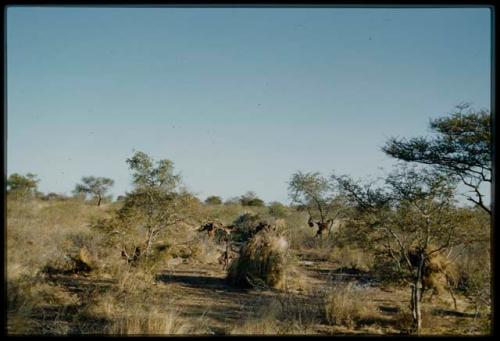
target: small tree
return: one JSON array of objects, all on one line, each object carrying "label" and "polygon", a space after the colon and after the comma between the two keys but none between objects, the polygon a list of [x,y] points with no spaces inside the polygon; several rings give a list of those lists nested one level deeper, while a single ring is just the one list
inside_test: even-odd
[{"label": "small tree", "polygon": [[205,201],[206,204],[211,205],[218,205],[222,204],[222,200],[221,197],[217,196],[209,196]]},{"label": "small tree", "polygon": [[248,191],[248,192],[241,196],[240,201],[241,205],[246,206],[255,206],[260,207],[264,206],[264,201],[257,197],[256,193],[252,191]]},{"label": "small tree", "polygon": [[37,192],[38,184],[40,180],[36,178],[38,176],[32,173],[28,173],[24,176],[17,173],[12,173],[7,180],[7,193],[14,196],[23,198],[36,196]]},{"label": "small tree", "polygon": [[318,173],[306,173],[298,172],[293,174],[289,184],[289,195],[293,202],[306,208],[311,216],[311,210],[316,210],[319,215],[322,223],[325,221],[328,214],[331,191],[330,185],[327,179],[323,177]]},{"label": "small tree", "polygon": [[361,233],[368,234],[376,249],[388,260],[392,262],[401,279],[411,287],[411,298],[410,307],[412,311],[415,330],[419,334],[422,320],[420,302],[422,295],[424,275],[431,259],[438,254],[443,254],[453,247],[474,241],[474,237],[458,227],[465,222],[459,220],[465,219],[454,206],[454,196],[455,184],[450,178],[438,173],[422,170],[402,168],[389,175],[386,180],[386,189],[361,186],[345,176],[341,177],[332,176],[346,196],[351,204],[356,208],[357,214],[354,218]]},{"label": "small tree", "polygon": [[113,185],[114,181],[110,178],[89,176],[82,178],[82,183],[75,186],[73,193],[76,195],[86,195],[88,194],[94,197],[97,201],[97,206],[100,206],[102,200],[105,195]]},{"label": "small tree", "polygon": [[319,216],[319,224],[325,226],[329,223],[328,230],[330,231],[334,221],[342,214],[343,210],[342,199],[338,194],[334,185],[329,179],[322,176],[317,172],[313,173],[306,173],[298,172],[293,174],[289,184],[289,195],[292,200],[293,204],[298,205],[298,208],[307,210],[310,217],[309,219],[311,227],[312,218]]},{"label": "small tree", "polygon": [[279,202],[273,202],[269,204],[269,214],[272,216],[276,218],[283,218],[287,216],[287,207]]},{"label": "small tree", "polygon": [[127,162],[132,173],[134,189],[131,193],[127,193],[123,203],[123,207],[117,213],[123,229],[137,229],[145,232],[145,257],[149,257],[154,240],[163,232],[180,222],[185,220],[191,207],[199,201],[180,187],[181,176],[174,173],[173,161],[167,160],[160,160],[155,163],[148,155],[142,152],[136,152]]},{"label": "small tree", "polygon": [[430,165],[439,170],[461,179],[462,183],[469,187],[474,194],[473,196],[467,195],[467,199],[479,206],[491,215],[491,208],[486,205],[483,200],[484,194],[480,192],[479,187],[484,182],[491,183],[492,160],[491,121],[491,113],[485,110],[471,110],[468,104],[456,106],[456,112],[447,117],[440,118],[430,121],[430,128],[434,134],[433,138],[421,137],[408,139],[391,138],[382,149],[388,155],[404,161]]}]

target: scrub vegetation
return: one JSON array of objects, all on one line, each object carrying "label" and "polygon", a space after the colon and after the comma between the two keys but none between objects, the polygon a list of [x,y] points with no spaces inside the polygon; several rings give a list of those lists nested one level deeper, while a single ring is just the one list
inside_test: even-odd
[{"label": "scrub vegetation", "polygon": [[[289,175],[290,204],[276,202],[266,203],[253,191],[225,201],[215,194],[202,201],[186,189],[172,162],[167,159],[155,160],[143,152],[136,152],[123,162],[130,171],[133,189],[115,200],[106,194],[113,185],[113,179],[95,176],[84,177],[71,196],[38,192],[39,180],[35,174],[11,174],[7,180],[6,213],[6,239],[7,333],[14,335],[68,335],[91,334],[134,335],[286,335],[485,335],[491,333],[491,210],[479,185],[491,182],[491,113],[460,106],[453,114],[430,122],[432,137],[406,139],[390,138],[382,151],[400,161],[386,177],[376,181],[354,179],[348,175],[297,172]],[[469,205],[464,205],[457,188],[465,185]]]}]

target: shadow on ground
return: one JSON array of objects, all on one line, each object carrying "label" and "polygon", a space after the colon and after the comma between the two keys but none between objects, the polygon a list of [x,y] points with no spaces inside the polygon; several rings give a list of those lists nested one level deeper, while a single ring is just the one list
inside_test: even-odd
[{"label": "shadow on ground", "polygon": [[176,283],[195,288],[203,288],[238,292],[248,292],[248,289],[240,288],[235,287],[231,286],[225,278],[209,276],[170,274],[161,274],[156,276],[156,281],[161,281],[165,283]]},{"label": "shadow on ground", "polygon": [[441,316],[447,316],[460,317],[464,317],[473,318],[479,316],[474,313],[466,313],[452,310],[437,308],[436,308],[432,310],[432,314],[434,315]]},{"label": "shadow on ground", "polygon": [[402,310],[398,307],[386,306],[379,306],[378,309],[382,312],[389,314],[396,314],[400,312]]}]

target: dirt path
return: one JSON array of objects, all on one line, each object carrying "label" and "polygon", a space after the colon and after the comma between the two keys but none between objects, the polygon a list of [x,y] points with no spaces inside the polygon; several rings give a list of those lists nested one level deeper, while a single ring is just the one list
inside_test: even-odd
[{"label": "dirt path", "polygon": [[[370,274],[343,268],[339,268],[337,264],[305,254],[300,254],[299,268],[308,278],[311,289],[306,292],[285,293],[272,290],[252,290],[239,289],[229,286],[225,279],[227,273],[220,266],[214,265],[185,263],[177,264],[174,268],[163,270],[156,278],[161,284],[160,289],[172,299],[169,304],[183,316],[192,321],[198,319],[208,327],[213,335],[227,335],[246,320],[258,317],[259,308],[268,306],[278,298],[288,296],[298,300],[304,305],[316,306],[315,311],[321,312],[324,295],[338,282],[351,282],[361,290],[364,308],[370,313],[351,328],[330,326],[321,315],[313,327],[314,333],[327,335],[378,334],[401,334],[401,322],[402,312],[407,310],[406,304],[409,300],[409,292],[403,288],[386,287],[375,281]],[[428,311],[433,327],[452,332],[458,319],[471,319],[470,314],[453,311],[448,303],[442,301],[423,304]],[[112,281],[98,281],[94,279],[67,277],[62,276],[56,281],[76,293],[83,290],[97,289],[105,291],[109,289]],[[465,304],[460,301],[459,311],[465,311]],[[101,323],[99,320],[91,323]]]},{"label": "dirt path", "polygon": [[[252,317],[256,317],[256,307],[265,305],[284,293],[268,290],[263,291],[234,289],[225,282],[226,272],[219,267],[215,266],[179,264],[174,270],[164,271],[159,277],[175,297],[175,305],[185,317],[198,317],[203,315],[214,334],[226,335],[235,327],[243,321]],[[321,304],[314,292],[326,292],[334,283],[343,282],[353,282],[357,287],[362,289],[366,311],[371,312],[358,325],[355,330],[332,326],[321,320],[315,326],[316,332],[320,334],[401,334],[401,330],[403,311],[407,310],[406,304],[409,300],[409,292],[405,288],[387,287],[381,285],[368,273],[341,268],[334,263],[320,259],[316,259],[310,255],[300,254],[299,266],[309,279],[312,290],[308,293],[298,294],[306,301],[312,304]],[[430,312],[429,317],[433,322],[434,327],[452,331],[456,319],[470,319],[470,314],[454,312],[450,307],[450,301],[442,300],[424,303],[424,308]],[[461,308],[465,310],[465,303],[461,302]]]},{"label": "dirt path", "polygon": [[158,276],[159,280],[166,284],[169,291],[174,297],[175,306],[184,316],[194,318],[198,317],[203,315],[214,334],[224,335],[228,333],[234,325],[246,318],[251,314],[251,308],[257,300],[261,300],[266,297],[272,297],[272,293],[266,293],[253,290],[236,289],[229,286],[225,280],[226,272],[216,267],[211,267],[195,268],[191,265],[182,265],[173,270],[169,270],[165,271]]},{"label": "dirt path", "polygon": [[[255,305],[264,305],[284,293],[268,290],[264,291],[236,289],[229,286],[225,281],[226,273],[219,267],[209,267],[205,266],[198,268],[185,264],[177,266],[175,270],[164,271],[158,278],[167,285],[168,289],[175,297],[175,305],[185,317],[197,317],[203,314],[215,334],[227,334],[235,327],[243,321],[255,316]],[[394,322],[393,318],[401,309],[393,292],[387,292],[375,287],[366,274],[350,273],[340,270],[331,262],[308,260],[304,260],[299,263],[300,268],[309,277],[311,288],[310,293],[301,294],[302,298],[312,304],[322,304],[314,293],[323,292],[331,286],[332,282],[345,281],[352,281],[364,287],[373,296],[372,304],[380,306],[379,319],[374,318],[367,324],[377,324],[387,327]],[[342,333],[342,329],[334,328],[328,325],[322,320],[314,327],[320,334]],[[397,333],[393,328],[385,328],[384,331],[390,333]]]}]

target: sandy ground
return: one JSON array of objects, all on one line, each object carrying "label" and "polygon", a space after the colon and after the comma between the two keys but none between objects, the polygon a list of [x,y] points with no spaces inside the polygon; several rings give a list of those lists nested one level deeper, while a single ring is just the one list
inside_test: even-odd
[{"label": "sandy ground", "polygon": [[[407,310],[407,303],[409,299],[409,292],[403,288],[383,287],[367,274],[338,268],[334,263],[314,258],[314,254],[303,253],[299,255],[299,268],[308,278],[310,290],[301,292],[285,293],[273,290],[245,290],[231,287],[225,282],[226,272],[221,266],[197,264],[181,263],[164,270],[157,277],[159,285],[155,290],[164,290],[169,302],[182,316],[195,319],[201,316],[213,335],[225,335],[249,318],[258,318],[259,307],[264,307],[281,295],[294,295],[305,304],[324,306],[319,293],[330,288],[334,282],[352,281],[361,288],[366,299],[366,308],[371,312],[370,316],[353,328],[331,326],[321,316],[313,326],[314,333],[330,335],[373,334],[401,334],[397,321],[401,318],[401,312]],[[475,316],[468,311],[465,301],[458,299],[458,311],[454,310],[450,299],[443,297],[423,304],[423,310],[428,312],[428,318],[432,319],[432,328],[440,333],[456,333],[454,328],[459,320],[469,320]],[[77,293],[96,288],[104,291],[112,288],[112,282],[108,280],[98,281],[94,279],[75,276],[57,276],[52,280],[63,285],[73,292]],[[89,321],[89,323],[99,323],[99,321]]]}]

